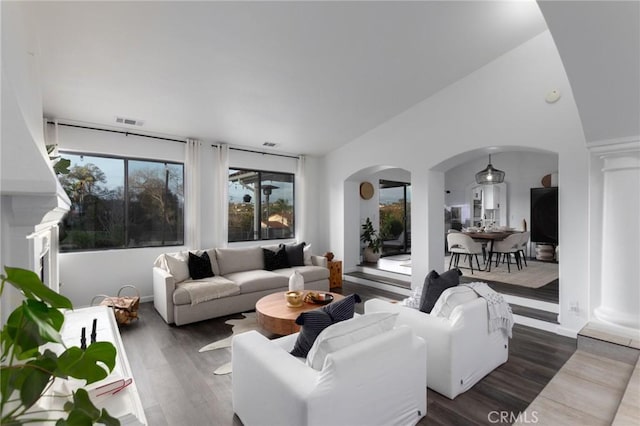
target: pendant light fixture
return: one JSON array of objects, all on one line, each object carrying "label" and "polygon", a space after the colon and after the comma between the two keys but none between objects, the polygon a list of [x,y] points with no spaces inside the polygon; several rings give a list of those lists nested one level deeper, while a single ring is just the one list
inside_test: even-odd
[{"label": "pendant light fixture", "polygon": [[504,180],[505,173],[502,171],[493,167],[491,163],[491,155],[489,155],[489,163],[487,167],[483,170],[475,174],[476,183],[485,185],[488,184],[495,184],[502,183]]}]

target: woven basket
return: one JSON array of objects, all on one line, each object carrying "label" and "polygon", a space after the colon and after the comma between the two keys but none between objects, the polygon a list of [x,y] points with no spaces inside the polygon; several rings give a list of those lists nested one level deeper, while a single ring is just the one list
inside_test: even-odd
[{"label": "woven basket", "polygon": [[[119,290],[117,296],[97,295],[92,299],[91,304],[93,306],[95,302],[101,298],[99,305],[111,307],[113,309],[116,320],[118,324],[129,324],[134,320],[138,319],[138,312],[140,300],[140,295],[138,289],[132,285],[124,285]],[[135,290],[136,294],[135,296],[122,296],[123,290],[130,288]]]}]

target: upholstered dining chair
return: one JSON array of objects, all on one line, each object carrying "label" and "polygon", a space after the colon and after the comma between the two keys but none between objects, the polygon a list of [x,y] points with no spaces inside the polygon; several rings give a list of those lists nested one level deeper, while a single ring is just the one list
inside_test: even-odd
[{"label": "upholstered dining chair", "polygon": [[530,236],[530,231],[526,231],[521,233],[521,237],[519,250],[518,250],[522,257],[523,262],[524,260],[524,265],[528,267],[526,259],[526,251]]},{"label": "upholstered dining chair", "polygon": [[477,270],[481,270],[477,255],[483,253],[483,248],[481,243],[475,241],[469,236],[463,233],[455,232],[447,234],[447,240],[448,250],[451,254],[449,265],[450,270],[455,259],[454,267],[458,268],[460,255],[463,254],[467,256],[469,260],[469,266],[473,275],[473,257],[475,257],[477,266]]},{"label": "upholstered dining chair", "polygon": [[[506,257],[508,272],[510,272],[511,255],[514,255],[515,260],[518,270],[521,269],[519,250],[521,246],[521,233],[515,233],[508,236],[503,240],[495,241],[492,255],[497,254],[495,267],[498,267],[501,257]],[[492,260],[490,256],[489,263]]]}]

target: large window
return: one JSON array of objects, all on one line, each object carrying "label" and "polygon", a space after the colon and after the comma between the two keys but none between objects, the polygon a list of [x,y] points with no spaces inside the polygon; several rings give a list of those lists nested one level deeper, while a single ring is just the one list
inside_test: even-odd
[{"label": "large window", "polygon": [[228,181],[229,209],[228,238],[230,242],[288,238],[294,238],[294,175],[287,173],[233,169],[230,168]]},{"label": "large window", "polygon": [[183,164],[156,161],[63,153],[71,162],[69,174],[60,176],[60,182],[73,203],[63,222],[60,233],[60,250],[65,251],[180,245],[184,244],[184,168]]}]

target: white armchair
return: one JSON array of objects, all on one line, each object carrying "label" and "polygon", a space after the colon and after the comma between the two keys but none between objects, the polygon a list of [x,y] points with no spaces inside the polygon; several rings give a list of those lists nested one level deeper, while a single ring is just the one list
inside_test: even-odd
[{"label": "white armchair", "polygon": [[448,318],[431,315],[412,308],[378,299],[368,300],[365,304],[365,314],[376,312],[395,312],[399,314],[396,324],[409,326],[417,335],[425,340],[427,345],[427,387],[451,399],[468,390],[486,375],[508,360],[508,338],[502,330],[489,332],[487,301],[482,298],[476,298],[453,308]]},{"label": "white armchair", "polygon": [[297,333],[271,341],[254,331],[241,334],[233,338],[232,359],[232,397],[234,410],[245,426],[263,425],[296,426],[329,425],[333,426],[414,425],[426,414],[426,351],[425,342],[419,338],[407,327],[399,327],[373,336],[328,354],[320,371],[308,366],[303,359],[297,358],[289,354],[297,338]]}]

